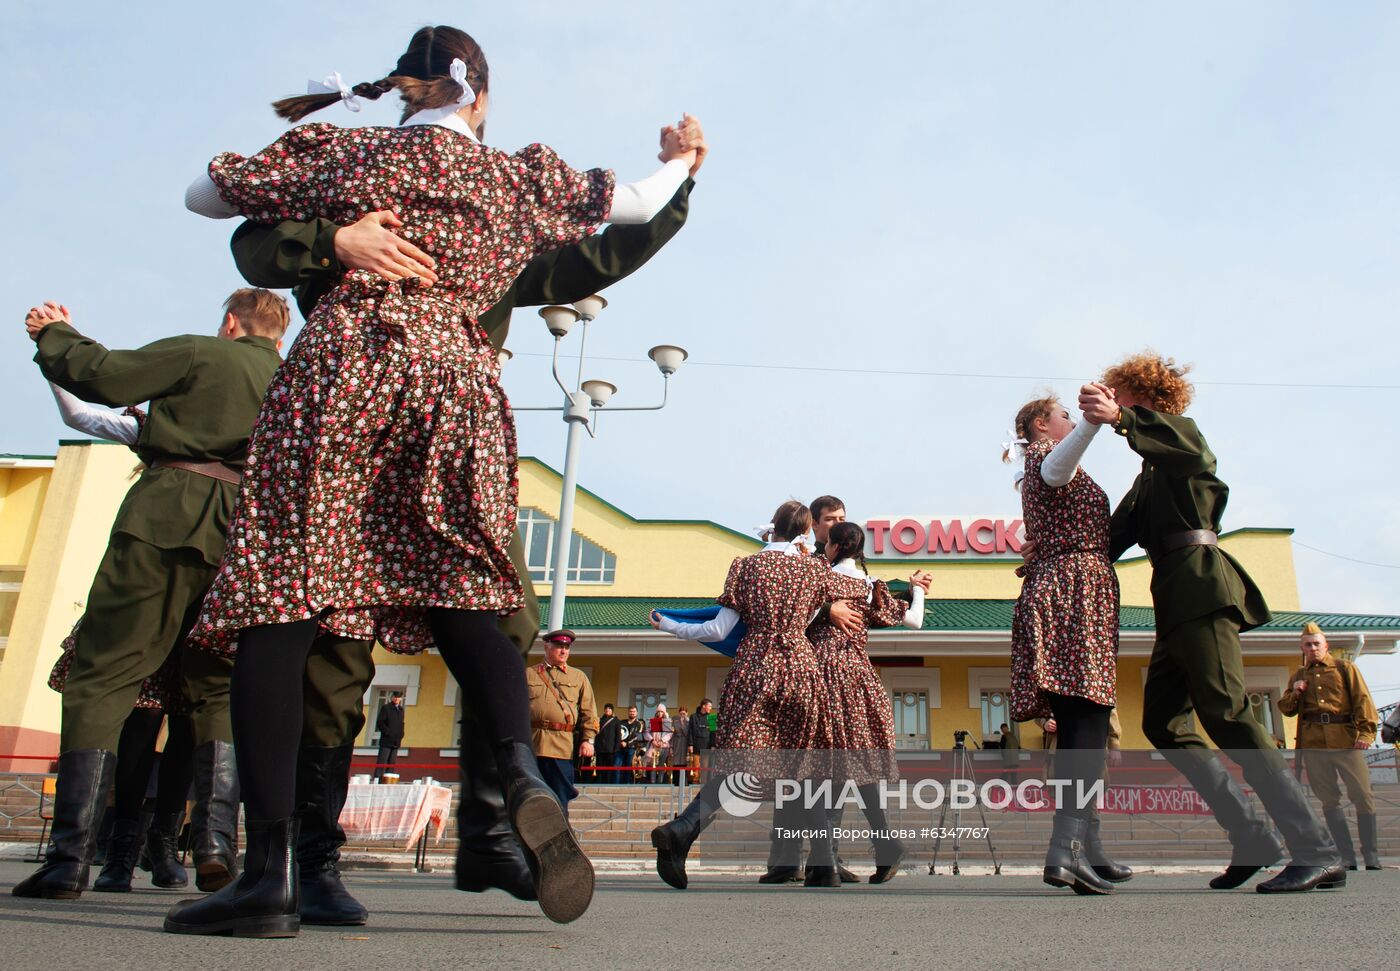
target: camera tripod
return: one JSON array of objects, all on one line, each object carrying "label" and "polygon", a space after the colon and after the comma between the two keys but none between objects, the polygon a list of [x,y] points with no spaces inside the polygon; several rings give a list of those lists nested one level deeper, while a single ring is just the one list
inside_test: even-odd
[{"label": "camera tripod", "polygon": [[[929,874],[936,874],[939,856],[945,836],[944,825],[948,815],[948,805],[951,800],[952,781],[968,780],[976,787],[976,774],[971,755],[964,742],[968,733],[959,731],[954,733],[955,740],[953,749],[949,791],[942,804],[937,825],[933,854],[928,870]],[[953,809],[951,875],[960,875],[961,827],[963,810],[960,806]],[[984,836],[969,838],[985,840],[993,865],[995,875],[1000,875],[1001,869],[990,835],[984,809],[979,798],[976,804]]]}]

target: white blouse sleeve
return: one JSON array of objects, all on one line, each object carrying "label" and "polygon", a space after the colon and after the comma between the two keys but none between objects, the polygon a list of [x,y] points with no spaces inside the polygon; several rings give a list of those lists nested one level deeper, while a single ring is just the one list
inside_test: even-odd
[{"label": "white blouse sleeve", "polygon": [[686,162],[676,159],[666,163],[659,171],[640,181],[628,183],[620,183],[615,186],[611,208],[605,220],[617,224],[642,224],[649,221],[662,211],[688,176],[689,168]]},{"label": "white blouse sleeve", "polygon": [[903,626],[908,629],[920,629],[923,623],[925,608],[925,591],[919,585],[911,585],[912,604],[906,612],[903,621]]},{"label": "white blouse sleeve", "polygon": [[50,381],[50,386],[56,400],[64,425],[95,437],[128,445],[136,444],[139,433],[139,424],[136,418],[108,409],[95,406],[83,401]]},{"label": "white blouse sleeve", "polygon": [[225,219],[238,215],[239,211],[220,197],[214,182],[207,172],[204,172],[190,184],[185,193],[185,205],[191,212],[215,219]]},{"label": "white blouse sleeve", "polygon": [[1044,482],[1053,488],[1063,487],[1072,480],[1077,470],[1081,458],[1101,426],[1082,419],[1065,438],[1053,448],[1041,463],[1040,474]]},{"label": "white blouse sleeve", "polygon": [[682,639],[704,641],[721,641],[731,633],[740,620],[739,614],[731,608],[721,607],[719,613],[712,619],[703,623],[688,623],[675,621],[663,615],[660,617],[659,628],[666,633],[670,633]]}]

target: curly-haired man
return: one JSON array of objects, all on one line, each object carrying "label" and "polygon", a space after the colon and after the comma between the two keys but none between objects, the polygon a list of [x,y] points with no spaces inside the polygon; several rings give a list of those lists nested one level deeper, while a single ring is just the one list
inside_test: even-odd
[{"label": "curly-haired man", "polygon": [[1143,729],[1148,738],[1199,792],[1232,842],[1231,864],[1209,884],[1217,890],[1238,887],[1261,868],[1276,862],[1286,850],[1265,820],[1259,818],[1229,774],[1191,724],[1193,712],[1212,740],[1235,760],[1283,836],[1291,863],[1277,876],[1255,888],[1265,894],[1345,886],[1346,876],[1340,855],[1270,737],[1252,715],[1244,687],[1240,634],[1272,618],[1263,596],[1239,562],[1216,544],[1229,489],[1216,475],[1216,459],[1193,420],[1183,416],[1193,396],[1186,369],[1149,351],[1125,359],[1081,390],[1079,404],[1088,422],[1110,425],[1142,459],[1142,471],[1112,516],[1110,558],[1115,560],[1136,543],[1145,550],[1154,570],[1151,583],[1157,635],[1144,688]]}]

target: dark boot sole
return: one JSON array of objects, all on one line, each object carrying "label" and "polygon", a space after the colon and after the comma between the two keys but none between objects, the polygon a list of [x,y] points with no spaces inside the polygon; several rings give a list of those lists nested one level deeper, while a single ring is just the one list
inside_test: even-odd
[{"label": "dark boot sole", "polygon": [[533,858],[538,902],[545,915],[557,923],[570,923],[584,914],[592,900],[595,877],[591,863],[577,842],[558,802],[548,792],[536,790],[527,794],[513,813],[513,824],[526,853]]},{"label": "dark boot sole", "polygon": [[178,882],[168,882],[164,883],[152,881],[153,886],[158,889],[167,890],[185,890],[188,886],[188,879]]},{"label": "dark boot sole", "polygon": [[1315,889],[1324,890],[1343,889],[1347,882],[1344,872],[1340,879],[1326,880],[1320,880],[1314,883],[1307,883],[1290,887],[1270,887],[1267,882],[1256,887],[1256,892],[1263,894],[1283,894],[1308,892]]},{"label": "dark boot sole", "polygon": [[202,892],[211,893],[220,890],[235,879],[235,874],[224,864],[216,862],[206,862],[197,864],[196,871],[196,888]]},{"label": "dark boot sole", "polygon": [[274,916],[240,918],[207,924],[183,924],[167,918],[164,922],[164,932],[179,934],[252,938],[290,938],[298,936],[301,921],[298,915],[276,915]]},{"label": "dark boot sole", "polygon": [[12,889],[12,896],[30,899],[41,899],[66,901],[79,899],[84,891],[59,889],[55,890],[43,889],[21,892],[21,888],[18,886]]},{"label": "dark boot sole", "polygon": [[367,924],[369,917],[319,918],[314,916],[300,915],[300,923],[309,926],[363,926]]},{"label": "dark boot sole", "polygon": [[132,887],[129,883],[125,885],[106,885],[94,884],[91,888],[93,892],[113,893],[128,893],[132,892]]},{"label": "dark boot sole", "polygon": [[1049,885],[1062,888],[1071,888],[1078,895],[1088,896],[1107,895],[1114,893],[1111,886],[1102,888],[1093,885],[1081,879],[1066,867],[1045,867],[1043,875],[1044,882]]},{"label": "dark boot sole", "polygon": [[670,886],[676,889],[685,890],[688,886],[688,877],[685,870],[684,856],[678,861],[668,834],[662,826],[652,830],[651,839],[653,847],[657,851],[656,868],[659,876]]},{"label": "dark boot sole", "polygon": [[899,874],[899,866],[892,867],[877,867],[875,871],[868,880],[869,884],[874,885],[884,884],[891,881]]}]

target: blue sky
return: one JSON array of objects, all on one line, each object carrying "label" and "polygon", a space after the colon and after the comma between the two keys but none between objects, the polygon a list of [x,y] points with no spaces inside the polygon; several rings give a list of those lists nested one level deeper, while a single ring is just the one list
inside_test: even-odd
[{"label": "blue sky", "polygon": [[[51,453],[62,431],[19,326],[25,307],[48,297],[68,303],[79,327],[115,347],[216,326],[220,299],[240,283],[226,249],[232,227],[184,211],[182,189],[217,150],[255,151],[283,130],[267,104],[336,69],[352,81],[380,78],[418,25],[448,21],[475,34],[492,62],[491,142],[509,148],[543,140],[577,166],[610,165],[626,180],[652,171],[656,128],[688,110],[702,118],[714,149],[694,195],[691,225],[640,275],[616,287],[591,337],[588,373],[620,384],[619,404],[647,404],[660,389],[644,350],[671,341],[691,350],[667,411],[608,419],[584,450],[580,482],[639,516],[707,517],[746,529],[783,498],[836,492],[853,512],[1014,513],[1017,502],[997,450],[1017,406],[1045,386],[1069,393],[1121,353],[1150,345],[1196,365],[1198,417],[1234,490],[1225,526],[1293,526],[1299,543],[1373,563],[1400,565],[1400,519],[1393,513],[1398,291],[1395,91],[1400,62],[1400,11],[1388,3],[756,3],[278,4],[252,1],[200,11],[172,3],[7,5],[0,15],[0,49],[11,73],[0,187],[10,230],[0,242],[0,288],[13,325],[0,339],[0,375],[10,415],[0,451]],[[1305,608],[1399,614],[1399,571],[1295,550]],[[506,384],[516,404],[552,404],[542,324],[520,312]],[[1128,486],[1136,464],[1119,441],[1102,440],[1085,463],[1113,496]],[[558,463],[564,431],[555,416],[521,415],[522,451]],[[723,364],[1008,375],[1004,378],[818,373]],[[1366,665],[1379,696],[1400,697],[1400,662]],[[355,116],[334,108],[321,117],[341,123],[387,123],[397,114],[387,100]],[[676,444],[704,442],[715,458],[676,466]]]}]

